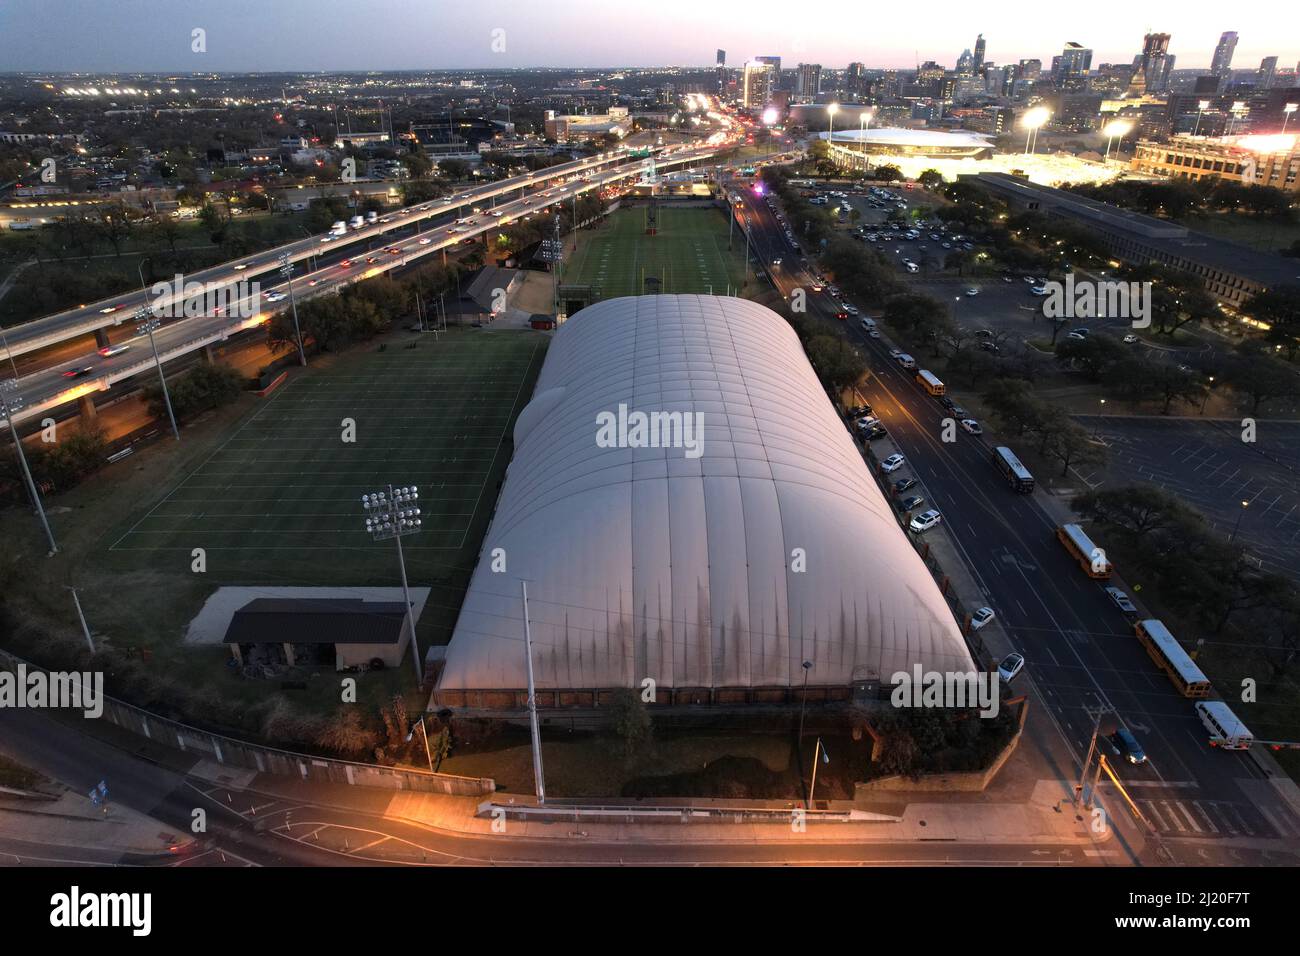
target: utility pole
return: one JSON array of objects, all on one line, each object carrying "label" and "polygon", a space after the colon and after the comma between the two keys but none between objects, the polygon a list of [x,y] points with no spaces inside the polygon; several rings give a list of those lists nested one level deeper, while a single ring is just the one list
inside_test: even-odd
[{"label": "utility pole", "polygon": [[305,367],[307,365],[301,332],[296,309],[296,299],[292,280],[294,267],[287,252],[279,257],[280,266],[279,273],[287,279],[292,314],[297,347],[301,366]]},{"label": "utility pole", "polygon": [[72,594],[74,602],[86,641],[92,654],[95,654],[95,648],[90,630],[89,628],[80,603],[77,590],[74,586],[64,585]]},{"label": "utility pole", "polygon": [[162,363],[157,348],[154,333],[161,327],[161,322],[154,313],[152,307],[146,306],[136,312],[134,317],[137,322],[137,334],[147,334],[151,345],[160,381],[161,389],[169,419],[175,438],[179,443],[180,439],[178,427],[171,403]]},{"label": "utility pole", "polygon": [[535,789],[539,804],[545,804],[545,791],[539,727],[537,713],[532,653],[526,582],[521,580],[527,668],[527,700],[529,713],[535,781]]}]

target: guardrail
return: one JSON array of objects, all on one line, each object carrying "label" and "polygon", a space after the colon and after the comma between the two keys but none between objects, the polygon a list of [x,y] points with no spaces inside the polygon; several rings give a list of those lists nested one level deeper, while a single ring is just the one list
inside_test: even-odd
[{"label": "guardrail", "polygon": [[[102,719],[153,744],[183,753],[212,759],[222,765],[315,781],[398,790],[412,790],[464,796],[482,796],[495,792],[495,782],[490,778],[465,777],[406,768],[378,765],[299,753],[241,740],[174,721],[105,695]],[[21,664],[30,672],[45,670],[0,648],[0,669],[15,670]]]}]

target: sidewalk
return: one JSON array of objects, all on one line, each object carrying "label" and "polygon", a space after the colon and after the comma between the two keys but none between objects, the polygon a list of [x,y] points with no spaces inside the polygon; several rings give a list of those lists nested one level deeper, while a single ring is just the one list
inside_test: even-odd
[{"label": "sidewalk", "polygon": [[194,840],[187,834],[172,832],[162,823],[127,807],[109,802],[107,814],[92,805],[87,796],[60,785],[60,796],[50,801],[0,797],[0,837],[51,847],[89,848],[147,855],[167,854],[175,847],[191,844]]},{"label": "sidewalk", "polygon": [[[432,829],[466,836],[569,841],[577,827],[586,842],[652,844],[735,844],[824,842],[904,843],[919,841],[941,841],[965,844],[1028,845],[1044,844],[1089,846],[1109,841],[1112,834],[1095,835],[1064,801],[1071,787],[1067,781],[1037,780],[1027,802],[933,802],[933,794],[881,794],[882,798],[921,796],[930,800],[907,803],[897,820],[860,822],[817,822],[810,816],[802,833],[790,823],[739,823],[706,821],[641,823],[581,820],[534,822],[508,817],[495,825],[491,815],[476,816],[481,804],[536,806],[533,796],[498,793],[494,799],[371,789],[301,781],[294,778],[247,774],[235,783],[229,769],[207,760],[194,766],[192,775],[224,786],[243,787],[294,801],[320,803],[343,809],[397,819]],[[739,807],[734,801],[682,800],[670,803],[675,807]],[[795,802],[749,801],[743,806],[788,809],[793,813]],[[849,801],[831,801],[828,810],[864,809]],[[629,810],[646,809],[653,802],[625,802]],[[574,801],[552,801],[551,806],[581,805]],[[601,806],[621,805],[618,801],[601,800]]]}]

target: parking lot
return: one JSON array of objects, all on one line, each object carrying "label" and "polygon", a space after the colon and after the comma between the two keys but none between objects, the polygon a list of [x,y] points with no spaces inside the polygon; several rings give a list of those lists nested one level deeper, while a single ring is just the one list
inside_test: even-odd
[{"label": "parking lot", "polygon": [[1300,576],[1300,486],[1300,423],[1259,422],[1256,443],[1242,443],[1240,426],[1235,422],[1158,418],[1121,418],[1086,416],[1077,419],[1090,430],[1096,429],[1109,446],[1109,460],[1104,467],[1081,472],[1091,487],[1115,487],[1142,481],[1170,490],[1202,513],[1223,534],[1231,534],[1240,517],[1237,536],[1251,554],[1259,558],[1267,569]]}]

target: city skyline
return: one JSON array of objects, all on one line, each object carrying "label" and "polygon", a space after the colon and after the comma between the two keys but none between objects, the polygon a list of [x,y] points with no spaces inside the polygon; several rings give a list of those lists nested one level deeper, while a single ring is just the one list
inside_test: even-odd
[{"label": "city skyline", "polygon": [[[1156,23],[1116,2],[1092,6],[1086,19],[1051,11],[1035,11],[1032,23],[1012,14],[979,13],[944,2],[919,32],[914,21],[872,23],[870,31],[828,31],[823,27],[841,13],[852,18],[851,4],[837,0],[823,5],[817,18],[789,18],[787,9],[763,0],[751,5],[743,19],[670,0],[657,6],[655,14],[615,12],[591,0],[571,4],[563,15],[552,9],[518,9],[494,0],[466,9],[445,9],[417,0],[392,0],[381,19],[362,7],[288,0],[269,9],[250,0],[234,0],[217,10],[196,1],[133,0],[129,17],[105,19],[101,5],[85,0],[65,0],[53,8],[36,0],[16,0],[0,13],[0,59],[11,72],[257,72],[525,68],[708,67],[718,45],[730,51],[733,66],[761,54],[779,54],[790,66],[807,61],[835,71],[857,60],[874,69],[905,69],[930,60],[949,66],[983,34],[986,60],[999,64],[1035,58],[1048,62],[1070,40],[1094,50],[1094,63],[1131,61],[1148,32],[1167,32],[1180,69],[1209,69],[1221,33],[1232,30],[1242,38],[1233,58],[1234,69],[1254,69],[1264,57],[1276,56],[1284,69],[1300,61],[1300,45],[1278,48],[1268,12],[1225,11],[1207,3],[1194,3]],[[205,53],[192,52],[192,30],[203,29]],[[249,33],[245,24],[255,16],[260,26]],[[593,27],[602,37],[598,44],[589,43]]]}]

